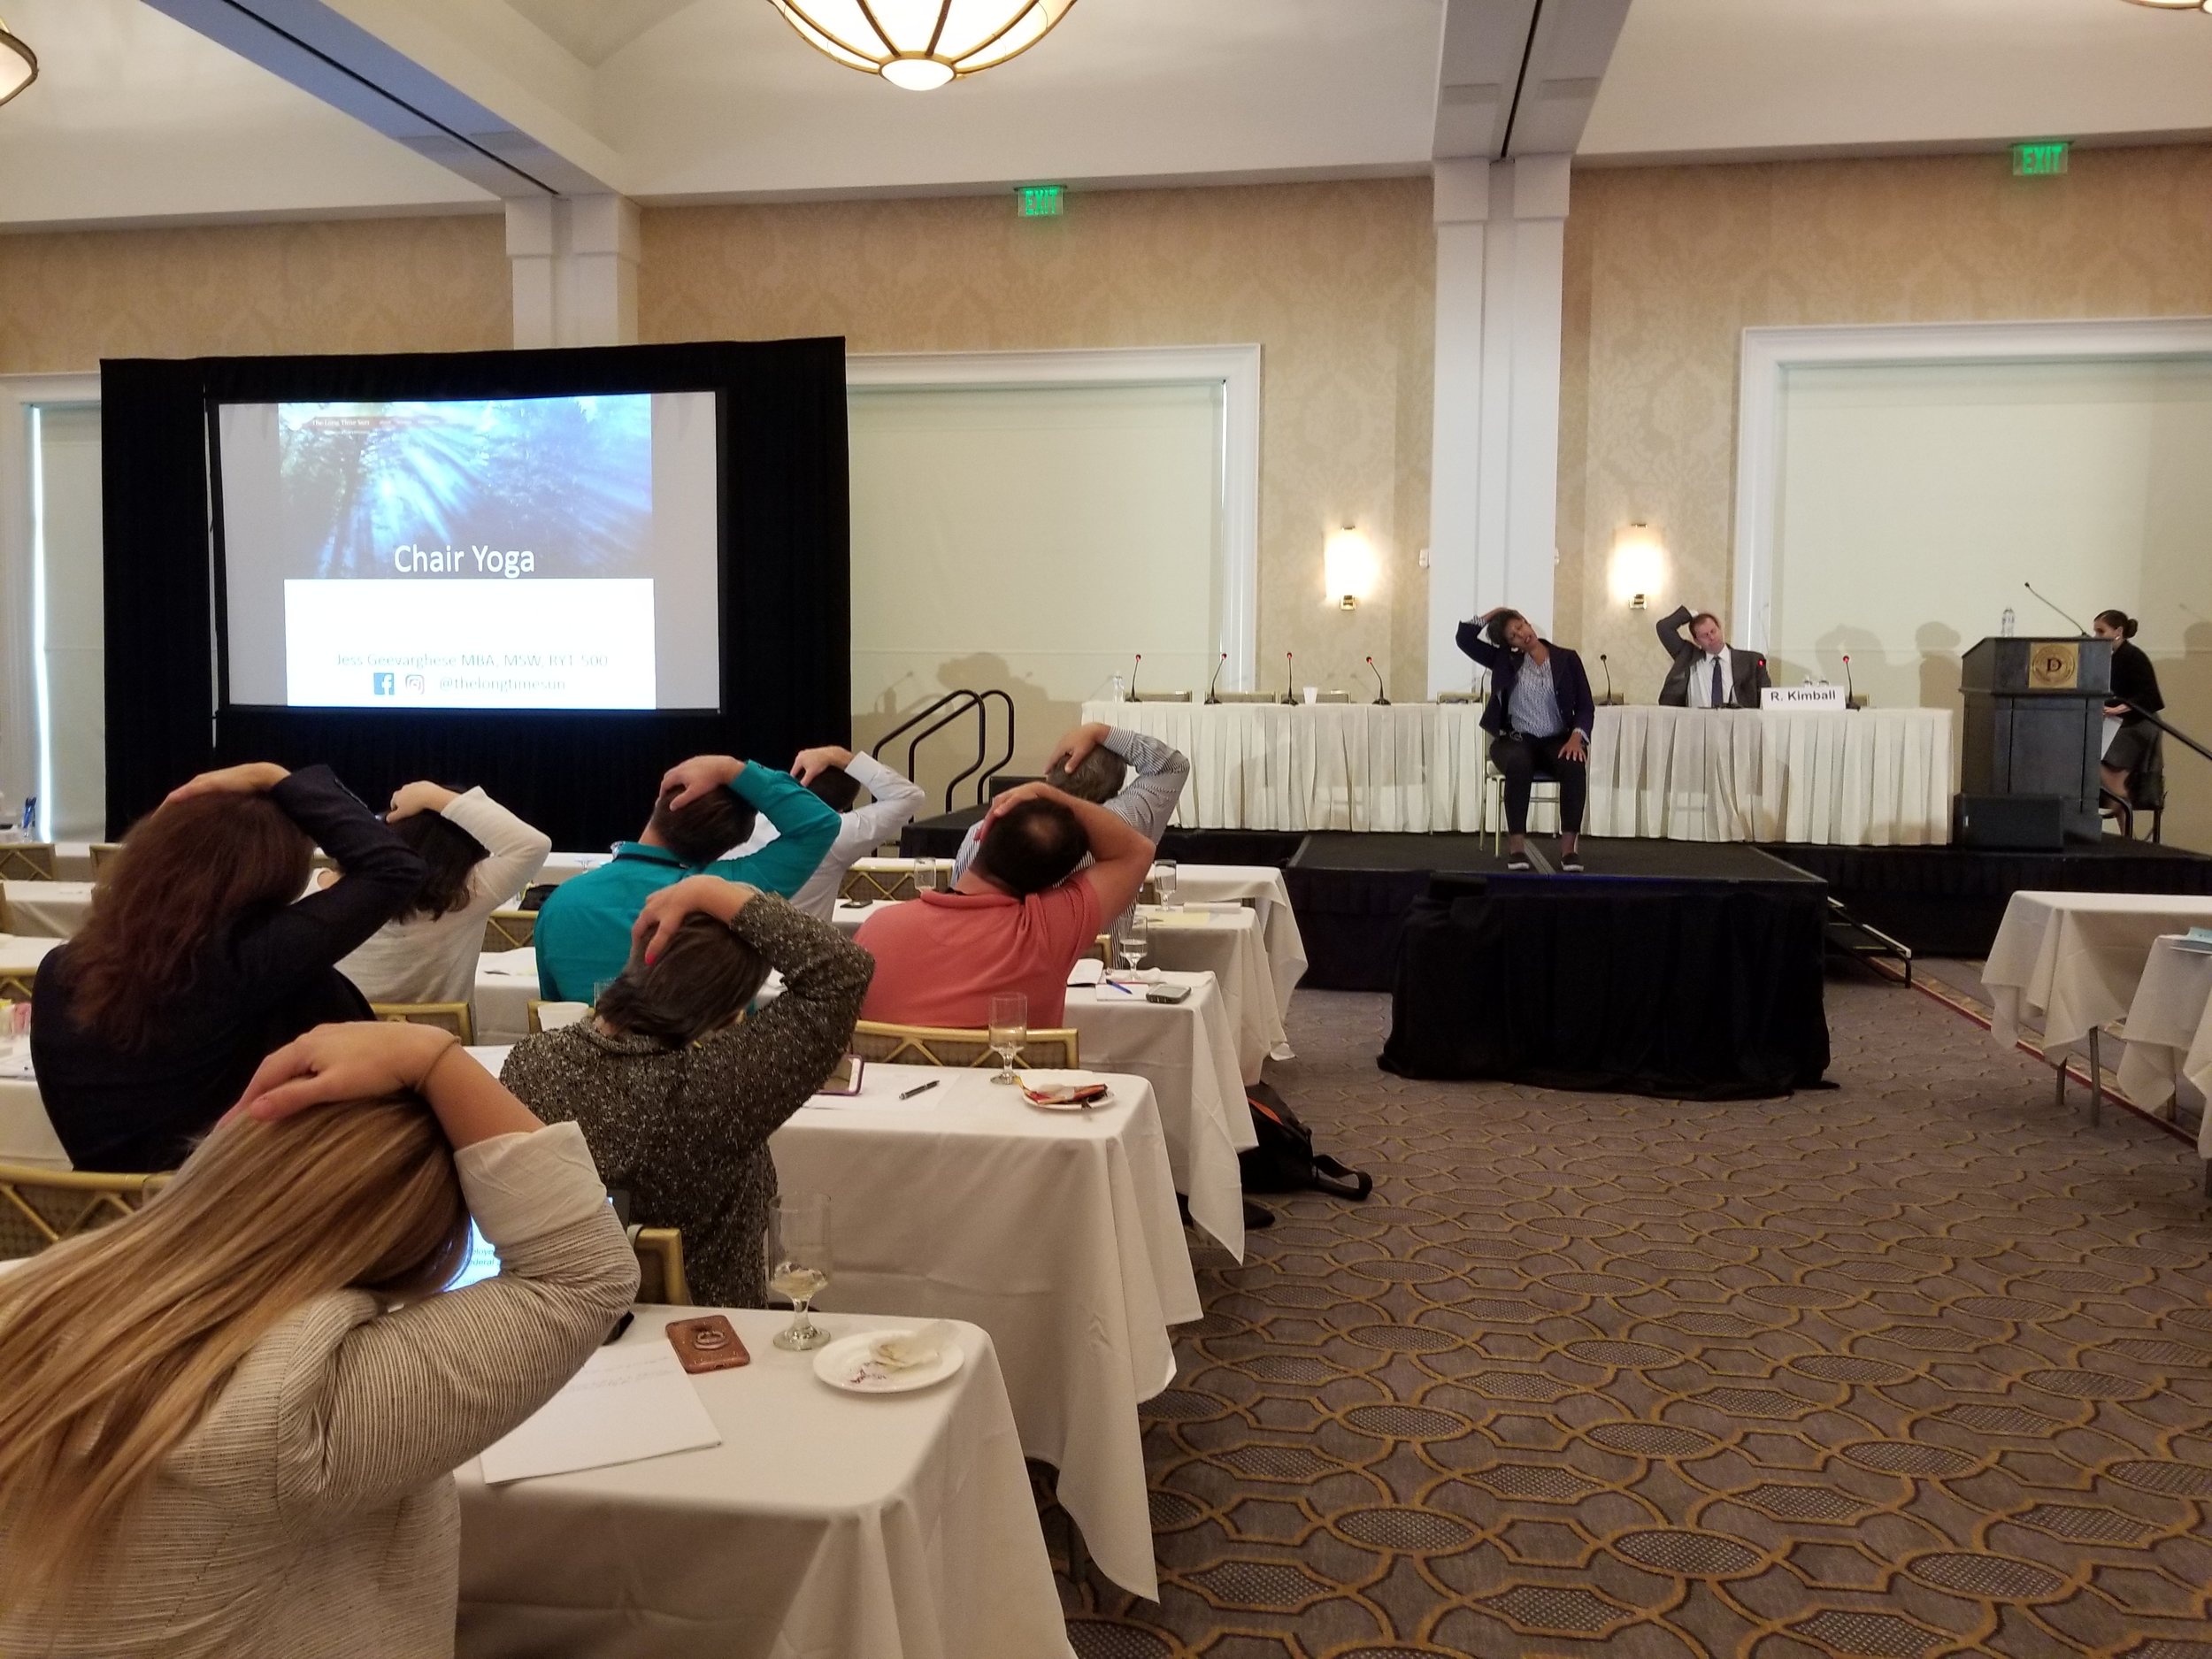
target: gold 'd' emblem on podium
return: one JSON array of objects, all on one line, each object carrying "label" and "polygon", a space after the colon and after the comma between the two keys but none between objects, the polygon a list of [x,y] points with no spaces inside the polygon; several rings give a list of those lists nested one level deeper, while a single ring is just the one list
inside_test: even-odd
[{"label": "gold 'd' emblem on podium", "polygon": [[2028,668],[2028,684],[2032,689],[2075,689],[2078,681],[2078,648],[2076,643],[2066,641],[2038,641],[2032,648]]}]

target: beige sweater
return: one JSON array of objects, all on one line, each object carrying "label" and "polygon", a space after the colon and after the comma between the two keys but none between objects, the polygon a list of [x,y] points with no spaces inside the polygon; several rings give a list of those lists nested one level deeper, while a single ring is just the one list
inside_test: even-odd
[{"label": "beige sweater", "polygon": [[450,1471],[528,1417],[577,1370],[636,1292],[637,1265],[575,1126],[562,1125],[472,1146],[457,1158],[472,1214],[503,1259],[499,1277],[388,1313],[360,1291],[322,1295],[291,1313],[251,1350],[211,1410],[127,1517],[97,1570],[51,1613],[0,1612],[0,1655],[261,1659],[411,1659],[453,1653],[457,1585],[459,1509]]}]

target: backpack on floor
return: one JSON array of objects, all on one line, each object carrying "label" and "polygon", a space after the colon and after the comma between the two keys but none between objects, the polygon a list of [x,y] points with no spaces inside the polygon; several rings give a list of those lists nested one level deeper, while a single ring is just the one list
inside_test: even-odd
[{"label": "backpack on floor", "polygon": [[1259,1145],[1239,1154],[1242,1185],[1247,1191],[1286,1192],[1314,1190],[1356,1202],[1367,1199],[1373,1188],[1372,1178],[1314,1149],[1313,1134],[1271,1087],[1261,1082],[1248,1087],[1248,1102]]}]

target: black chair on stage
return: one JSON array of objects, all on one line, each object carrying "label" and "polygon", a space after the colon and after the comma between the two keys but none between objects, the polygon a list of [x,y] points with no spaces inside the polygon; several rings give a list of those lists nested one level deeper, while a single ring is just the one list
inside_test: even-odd
[{"label": "black chair on stage", "polygon": [[2108,790],[2100,790],[2100,816],[2114,818],[2123,838],[2134,840],[2134,825],[2138,814],[2148,813],[2151,826],[2146,840],[2154,844],[2162,844],[2162,815],[2167,802],[2163,768],[2163,732],[2154,726],[2148,732],[2149,741],[2141,761],[2126,780],[2127,798],[2124,800]]}]

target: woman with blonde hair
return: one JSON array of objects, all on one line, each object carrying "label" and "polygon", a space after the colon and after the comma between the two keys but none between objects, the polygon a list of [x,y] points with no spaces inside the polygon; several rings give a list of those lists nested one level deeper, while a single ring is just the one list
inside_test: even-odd
[{"label": "woman with blonde hair", "polygon": [[[576,1127],[543,1125],[443,1033],[420,1026],[365,1023],[320,1026],[267,1057],[239,1103],[142,1211],[0,1274],[0,1653],[61,1655],[444,1655],[452,1653],[457,1594],[459,1512],[449,1471],[527,1417],[582,1364],[636,1290],[636,1263]],[[502,1256],[500,1276],[438,1295],[465,1255],[470,1215]]]}]

